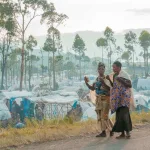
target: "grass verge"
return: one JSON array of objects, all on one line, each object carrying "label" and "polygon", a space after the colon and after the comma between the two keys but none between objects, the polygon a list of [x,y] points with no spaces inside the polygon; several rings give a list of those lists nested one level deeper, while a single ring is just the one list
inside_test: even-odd
[{"label": "grass verge", "polygon": [[[62,120],[53,120],[49,121],[45,120],[43,122],[39,123],[37,121],[33,120],[32,121],[26,120],[27,124],[26,128],[21,129],[17,129],[9,127],[8,129],[4,129],[0,128],[0,148],[9,147],[16,147],[18,146],[27,144],[44,142],[48,141],[65,139],[72,138],[70,137],[84,136],[88,134],[92,134],[97,132],[97,125],[96,121],[90,120],[83,122],[73,123],[72,120],[66,119]],[[132,111],[131,116],[133,124],[137,124],[150,123],[150,112],[143,112],[139,113],[133,112]]]},{"label": "grass verge", "polygon": [[83,136],[86,134],[91,134],[96,132],[97,130],[96,121],[88,120],[90,121],[84,122],[72,123],[72,121],[64,120],[53,120],[49,121],[45,120],[41,123],[36,122],[38,121],[33,120],[32,122],[27,121],[27,124],[26,128],[20,129],[11,128],[5,129],[0,129],[0,148],[9,147],[14,147],[26,144],[37,143],[55,140],[67,139],[71,137],[82,136]]}]

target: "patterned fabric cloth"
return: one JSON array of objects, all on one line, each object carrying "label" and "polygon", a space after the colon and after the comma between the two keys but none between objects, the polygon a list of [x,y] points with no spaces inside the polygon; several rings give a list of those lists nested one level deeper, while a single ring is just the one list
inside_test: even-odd
[{"label": "patterned fabric cloth", "polygon": [[[112,115],[119,107],[126,107],[130,108],[130,103],[132,95],[132,91],[131,88],[126,88],[123,84],[119,82],[114,78],[113,88],[112,88],[110,93],[111,107],[111,111]],[[118,77],[122,77],[129,80],[131,78],[126,74],[128,73],[124,73],[122,70],[119,75],[118,76]]]},{"label": "patterned fabric cloth", "polygon": [[[96,106],[95,110],[102,110],[104,107],[106,110],[106,106],[107,108],[109,113],[110,105],[110,97],[109,96],[99,95],[100,96],[96,96]],[[106,113],[107,115],[109,114],[107,113]]]},{"label": "patterned fabric cloth", "polygon": [[110,98],[109,96],[105,96],[99,95],[100,96],[96,96],[96,108],[95,110],[97,114],[97,119],[99,127],[101,130],[102,131],[106,130],[107,128],[110,132],[112,129],[113,124],[112,122],[109,118],[110,102]]}]

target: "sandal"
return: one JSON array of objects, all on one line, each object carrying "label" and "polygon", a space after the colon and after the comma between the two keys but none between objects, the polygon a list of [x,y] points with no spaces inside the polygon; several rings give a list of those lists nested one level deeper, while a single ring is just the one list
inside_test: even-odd
[{"label": "sandal", "polygon": [[125,134],[121,134],[120,136],[116,137],[116,139],[124,139],[125,138]]},{"label": "sandal", "polygon": [[129,139],[131,138],[131,136],[129,132],[126,133],[126,138]]},{"label": "sandal", "polygon": [[97,137],[106,137],[106,132],[102,132],[102,133],[96,136]]}]

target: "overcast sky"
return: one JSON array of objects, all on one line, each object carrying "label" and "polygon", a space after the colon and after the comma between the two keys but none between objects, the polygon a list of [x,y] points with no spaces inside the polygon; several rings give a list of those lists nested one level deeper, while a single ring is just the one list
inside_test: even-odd
[{"label": "overcast sky", "polygon": [[[69,18],[65,23],[64,25],[59,28],[61,32],[65,33],[66,32],[74,32],[83,30],[102,31],[104,30],[106,26],[110,26],[114,31],[119,32],[120,32],[125,29],[150,28],[150,0],[51,0],[55,5],[56,8],[58,12],[65,13]],[[28,30],[28,34],[39,35],[45,35],[46,33],[46,26],[42,25],[42,27],[39,22],[39,18],[37,18],[37,19],[33,21],[29,29]]]}]

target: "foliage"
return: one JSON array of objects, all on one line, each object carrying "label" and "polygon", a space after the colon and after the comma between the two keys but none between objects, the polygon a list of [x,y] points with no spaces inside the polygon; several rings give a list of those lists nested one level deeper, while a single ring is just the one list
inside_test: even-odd
[{"label": "foliage", "polygon": [[132,59],[133,61],[133,65],[134,73],[135,75],[135,70],[134,61],[135,51],[134,47],[137,43],[137,37],[135,33],[131,31],[129,31],[129,32],[125,34],[125,47],[129,52],[129,53],[133,55]]},{"label": "foliage", "polygon": [[33,51],[33,48],[37,46],[37,42],[35,38],[31,35],[30,35],[26,43],[26,49],[32,51]]},{"label": "foliage", "polygon": [[[50,29],[49,27],[48,34],[47,38],[44,44],[43,50],[47,52],[48,52],[48,66],[51,66],[49,65],[50,61],[49,55],[50,51],[53,55],[51,63],[52,63],[53,73],[53,90],[55,90],[56,89],[55,84],[56,86],[55,71],[56,70],[55,66],[56,68],[55,64],[58,58],[55,58],[55,53],[61,51],[62,49],[61,41],[60,38],[60,34],[59,30],[55,29],[57,28],[52,27]],[[49,75],[49,85],[50,83],[50,67],[48,67]]]},{"label": "foliage", "polygon": [[114,37],[114,33],[112,29],[108,27],[107,26],[104,32],[104,35],[107,41],[109,48],[108,54],[109,62],[109,67],[111,67],[111,59],[113,52],[112,47],[113,45],[116,49],[116,39]]},{"label": "foliage", "polygon": [[121,58],[127,62],[128,66],[129,66],[130,55],[131,55],[129,51],[125,51],[122,55]]},{"label": "foliage", "polygon": [[107,47],[108,45],[107,40],[104,38],[99,38],[96,42],[97,47],[101,47],[102,49],[102,63],[103,61],[103,49]]},{"label": "foliage", "polygon": [[117,46],[116,51],[116,53],[118,57],[117,59],[122,59],[122,57],[123,49],[119,46]]},{"label": "foliage", "polygon": [[86,50],[85,45],[85,44],[82,38],[77,34],[75,37],[73,45],[73,47],[72,47],[75,52],[76,53],[80,56],[82,56]]},{"label": "foliage", "polygon": [[1,73],[2,71],[1,78],[1,89],[4,89],[4,74],[5,76],[5,83],[7,89],[7,73],[8,59],[10,55],[12,48],[12,42],[13,42],[16,31],[16,23],[14,19],[12,13],[13,15],[13,7],[11,3],[10,4],[8,0],[0,2],[0,46],[1,62]]},{"label": "foliage", "polygon": [[22,43],[22,47],[21,58],[22,56],[21,63],[21,71],[20,86],[20,90],[22,90],[23,81],[24,69],[24,65],[25,49],[24,50],[25,44],[25,35],[28,28],[32,21],[37,17],[41,17],[41,22],[46,14],[51,15],[54,8],[54,5],[52,3],[48,3],[47,0],[17,0],[12,2],[13,10],[13,18],[15,19],[17,26],[18,36],[19,36]]},{"label": "foliage", "polygon": [[[57,13],[55,8],[53,4],[51,4],[51,9],[47,11],[47,12],[42,15],[41,23],[47,22],[45,23],[48,25],[48,29],[47,31],[48,35],[46,41],[45,41],[43,50],[47,51],[49,55],[49,52],[52,52],[53,56],[52,66],[53,68],[53,90],[55,90],[56,89],[55,84],[56,86],[55,71],[55,53],[58,52],[62,51],[62,46],[60,37],[60,33],[58,29],[57,29],[59,25],[63,24],[64,21],[68,18],[67,15],[61,13]],[[50,70],[49,72],[49,84],[50,82]],[[49,64],[48,65],[49,67]]]},{"label": "foliage", "polygon": [[73,48],[74,52],[78,55],[79,62],[80,76],[80,82],[81,80],[81,63],[82,59],[85,54],[84,53],[86,50],[85,44],[82,38],[77,34],[75,37],[72,48]]},{"label": "foliage", "polygon": [[144,53],[143,55],[144,61],[145,72],[145,76],[148,76],[149,69],[148,64],[149,54],[148,49],[150,46],[150,33],[149,32],[144,30],[145,31],[142,31],[139,37],[139,41],[140,45],[143,49]]},{"label": "foliage", "polygon": [[90,58],[87,56],[83,56],[82,61],[85,62],[90,62]]}]

